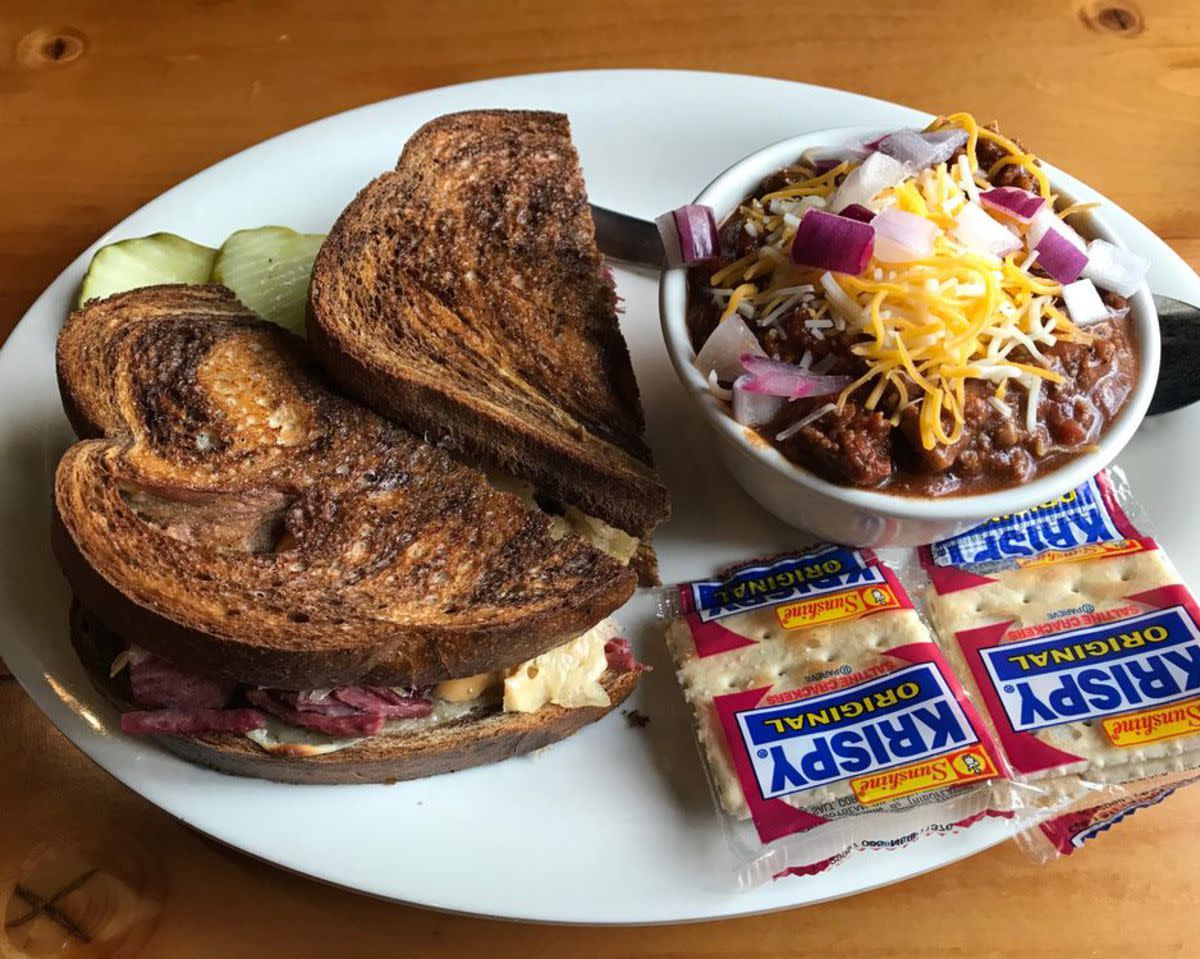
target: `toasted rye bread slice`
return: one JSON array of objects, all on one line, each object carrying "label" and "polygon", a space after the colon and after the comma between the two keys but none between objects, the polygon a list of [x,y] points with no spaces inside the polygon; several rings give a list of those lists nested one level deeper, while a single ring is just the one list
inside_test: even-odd
[{"label": "toasted rye bread slice", "polygon": [[[606,707],[563,708],[548,705],[532,713],[504,713],[498,709],[428,728],[415,734],[377,736],[327,755],[295,756],[267,752],[245,736],[227,733],[192,736],[163,735],[151,737],[161,746],[184,759],[225,773],[299,784],[340,784],[401,781],[461,770],[510,758],[557,742],[609,713],[628,697],[640,679],[638,670],[616,673],[610,670],[602,679],[612,703]],[[131,710],[123,683],[109,676],[110,663],[125,644],[76,601],[70,612],[70,638],[94,685],[120,712]]]},{"label": "toasted rye bread slice", "polygon": [[[343,389],[385,415],[494,466],[529,480],[543,493],[642,539],[669,514],[669,493],[651,466],[637,384],[617,320],[615,293],[598,250],[580,166],[565,116],[553,113],[492,110],[446,115],[423,126],[408,142],[396,168],[368,185],[341,215],[316,258],[310,289],[308,337],[319,360]],[[643,557],[638,565],[652,570],[654,562]]]},{"label": "toasted rye bread slice", "polygon": [[74,444],[58,464],[54,493],[54,546],[61,566],[80,600],[112,629],[150,650],[201,672],[262,686],[303,689],[361,682],[417,686],[518,664],[588,629],[627,599],[635,588],[635,573],[573,536],[552,536],[550,520],[428,443],[325,389],[311,373],[302,341],[252,315],[223,287],[163,286],[94,301],[71,317],[58,338],[58,375],[65,408],[80,435],[106,437]]}]

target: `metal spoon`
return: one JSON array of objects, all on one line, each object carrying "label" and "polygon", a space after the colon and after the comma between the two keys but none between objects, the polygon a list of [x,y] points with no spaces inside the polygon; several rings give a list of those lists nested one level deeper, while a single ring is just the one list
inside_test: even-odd
[{"label": "metal spoon", "polygon": [[1191,404],[1200,399],[1200,308],[1173,298],[1155,294],[1153,298],[1159,319],[1162,353],[1158,382],[1148,412],[1149,416],[1169,412]]},{"label": "metal spoon", "polygon": [[[1148,411],[1149,416],[1176,410],[1200,400],[1200,307],[1155,293],[1153,297],[1159,320],[1162,343],[1162,358],[1157,386]],[[629,263],[661,270],[666,264],[658,229],[654,223],[593,205],[591,209],[599,248],[606,256]]]}]

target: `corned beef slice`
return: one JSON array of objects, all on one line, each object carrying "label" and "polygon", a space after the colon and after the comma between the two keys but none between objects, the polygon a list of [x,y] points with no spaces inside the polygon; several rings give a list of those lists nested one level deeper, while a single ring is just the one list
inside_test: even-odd
[{"label": "corned beef slice", "polygon": [[194,735],[211,732],[243,733],[264,727],[266,719],[257,711],[249,708],[229,709],[165,709],[124,713],[121,717],[122,732],[135,735]]}]

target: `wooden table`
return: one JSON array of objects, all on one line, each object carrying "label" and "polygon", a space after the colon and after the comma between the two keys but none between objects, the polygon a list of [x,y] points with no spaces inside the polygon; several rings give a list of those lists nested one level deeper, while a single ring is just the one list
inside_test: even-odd
[{"label": "wooden table", "polygon": [[[384,2],[133,3],[5,0],[0,24],[0,338],[79,249],[141,204],[221,157],[296,125],[365,102],[444,84],[513,73],[608,66],[650,66],[761,72],[864,92],[934,111],[963,108],[1005,124],[1053,160],[1124,205],[1200,267],[1200,99],[1200,2],[1090,3],[993,4],[876,2],[805,6],[784,0],[727,5],[709,0],[627,0],[574,7],[559,0]],[[809,910],[692,927],[595,930],[525,926],[444,916],[358,897],[277,871],[198,837],[112,780],[58,735],[10,678],[0,681],[0,916],[16,876],[44,846],[60,853],[33,868],[46,896],[90,861],[133,875],[148,900],[163,903],[156,925],[146,916],[143,956],[382,955],[594,956],[959,955],[1157,957],[1193,954],[1200,939],[1200,788],[1139,816],[1071,861],[1032,867],[1015,848],[1002,848],[899,886]],[[47,907],[69,924],[84,897],[76,891]],[[42,917],[40,948],[69,934]],[[72,954],[100,954],[74,942]]]}]

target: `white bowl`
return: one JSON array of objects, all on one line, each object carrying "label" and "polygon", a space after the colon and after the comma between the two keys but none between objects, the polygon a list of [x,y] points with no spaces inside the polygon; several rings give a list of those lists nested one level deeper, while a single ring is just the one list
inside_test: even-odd
[{"label": "white bowl", "polygon": [[[1103,434],[1095,451],[1079,456],[1028,483],[991,492],[940,497],[907,496],[834,484],[791,462],[749,429],[737,423],[724,405],[715,398],[694,364],[695,353],[686,328],[687,296],[686,269],[665,270],[660,281],[660,311],[663,332],[670,358],[687,392],[715,430],[717,452],[740,485],[764,507],[784,521],[828,540],[854,546],[914,546],[953,535],[996,515],[1022,510],[1049,500],[1079,484],[1108,465],[1126,445],[1146,413],[1157,380],[1160,356],[1159,323],[1148,287],[1144,286],[1129,298],[1139,351],[1138,381],[1124,409]],[[723,221],[766,176],[796,160],[805,150],[817,146],[835,146],[862,143],[889,131],[874,128],[848,127],[813,132],[793,137],[749,154],[712,181],[693,202],[713,207],[718,222]],[[1120,245],[1120,241],[1100,215],[1091,214],[1088,233]],[[1069,194],[1055,183],[1054,170],[1046,169],[1056,193],[1069,200]]]}]

